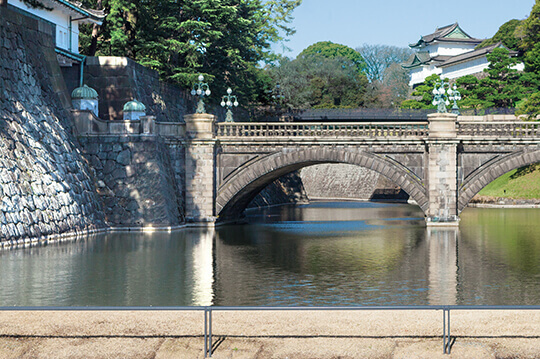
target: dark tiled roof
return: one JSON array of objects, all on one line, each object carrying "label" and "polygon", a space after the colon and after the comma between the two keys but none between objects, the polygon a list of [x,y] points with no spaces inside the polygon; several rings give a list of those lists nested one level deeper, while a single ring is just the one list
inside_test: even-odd
[{"label": "dark tiled roof", "polygon": [[425,64],[430,63],[431,59],[429,52],[425,51],[418,51],[411,55],[408,60],[401,65],[404,68],[411,68],[419,66]]},{"label": "dark tiled roof", "polygon": [[[480,43],[484,40],[473,38],[462,30],[457,23],[453,23],[455,24],[445,26],[440,28],[437,28],[435,32],[431,34],[420,37],[422,38],[417,42],[408,46],[413,47],[417,47],[423,44],[430,43],[434,41],[453,42],[478,43]],[[457,30],[467,38],[449,38],[445,37],[450,34],[456,30]]]},{"label": "dark tiled roof", "polygon": [[106,15],[103,10],[88,9],[82,6],[82,3],[78,1],[68,0],[54,0],[54,2],[58,3],[89,18],[96,21],[103,21]]},{"label": "dark tiled roof", "polygon": [[437,64],[442,63],[448,60],[451,56],[436,56],[432,58],[429,53],[430,52],[424,51],[420,51],[411,55],[411,57],[404,63],[402,65],[403,68],[413,68],[421,65],[428,64],[432,62],[436,62]]},{"label": "dark tiled roof", "polygon": [[[498,42],[498,43],[485,47],[472,51],[464,53],[459,55],[453,56],[449,58],[438,66],[440,67],[444,67],[456,64],[462,62],[468,61],[475,58],[485,56],[493,51],[494,49],[502,46],[502,42]],[[513,51],[509,51],[511,56],[516,56],[517,52]]]}]

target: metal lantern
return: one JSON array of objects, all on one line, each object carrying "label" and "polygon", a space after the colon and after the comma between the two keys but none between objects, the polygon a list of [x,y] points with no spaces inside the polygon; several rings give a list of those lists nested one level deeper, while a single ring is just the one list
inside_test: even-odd
[{"label": "metal lantern", "polygon": [[204,102],[203,100],[204,96],[209,96],[211,93],[210,89],[208,84],[203,82],[204,80],[204,76],[199,74],[198,79],[199,82],[194,84],[191,94],[193,96],[198,96],[199,98],[196,113],[206,113],[205,109]]},{"label": "metal lantern", "polygon": [[234,122],[232,110],[231,110],[233,106],[237,107],[239,104],[235,95],[232,95],[232,89],[228,87],[227,91],[227,95],[222,96],[221,106],[223,107],[227,107],[226,119],[224,120],[227,122]]}]

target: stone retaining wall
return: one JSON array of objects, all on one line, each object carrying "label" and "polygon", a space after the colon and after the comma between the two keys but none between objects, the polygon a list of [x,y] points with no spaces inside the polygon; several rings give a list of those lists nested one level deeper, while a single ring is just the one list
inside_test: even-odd
[{"label": "stone retaining wall", "polygon": [[87,57],[84,72],[84,80],[87,85],[95,89],[99,96],[99,118],[106,120],[123,120],[122,108],[125,103],[133,99],[141,101],[147,107],[147,115],[155,116],[157,121],[164,122],[183,122],[184,115],[194,112],[196,106],[194,97],[184,90],[171,84],[159,80],[159,76],[157,72],[141,65],[126,57],[113,57],[102,56],[98,57]]},{"label": "stone retaining wall", "polygon": [[270,184],[258,194],[248,207],[261,207],[273,205],[301,203],[311,200],[329,200],[398,201],[407,202],[409,196],[401,188],[377,173],[369,169],[353,165],[341,164],[321,164],[306,167],[282,177]]},{"label": "stone retaining wall", "polygon": [[[114,227],[142,227],[146,226],[171,227],[180,225],[184,219],[183,211],[182,186],[175,175],[170,159],[169,149],[156,136],[103,136],[101,137],[82,137],[80,140],[83,145],[85,154],[96,173],[98,192],[103,201],[107,222]],[[175,157],[176,161],[182,162],[180,155]],[[184,167],[181,162],[174,165]]]},{"label": "stone retaining wall", "polygon": [[25,16],[6,7],[0,7],[0,202],[0,242],[2,246],[29,241],[36,238],[62,234],[69,232],[94,230],[105,226],[101,203],[95,191],[93,176],[80,150],[80,146],[71,134],[71,119],[68,111],[69,101],[54,49],[54,45],[51,35],[53,29],[50,25]]},{"label": "stone retaining wall", "polygon": [[264,189],[248,204],[248,208],[270,206],[272,205],[300,203],[308,201],[308,197],[304,188],[303,182],[299,175],[298,171],[296,171],[283,176],[269,185]]}]

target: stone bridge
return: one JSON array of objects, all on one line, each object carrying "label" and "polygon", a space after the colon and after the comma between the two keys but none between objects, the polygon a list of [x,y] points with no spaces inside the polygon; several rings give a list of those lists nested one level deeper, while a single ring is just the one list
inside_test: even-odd
[{"label": "stone bridge", "polygon": [[426,122],[306,123],[215,123],[213,115],[197,114],[185,116],[185,123],[159,123],[149,116],[138,122],[106,121],[79,121],[77,127],[83,135],[102,133],[124,133],[139,136],[154,136],[162,138],[166,145],[185,148],[185,212],[187,220],[196,223],[234,220],[240,217],[249,202],[266,186],[282,175],[306,166],[325,163],[341,163],[361,166],[377,172],[401,187],[424,212],[428,226],[458,225],[460,212],[465,208],[473,196],[494,179],[511,170],[529,164],[540,162],[540,123],[519,120],[512,116],[467,117],[441,113],[429,115]]}]

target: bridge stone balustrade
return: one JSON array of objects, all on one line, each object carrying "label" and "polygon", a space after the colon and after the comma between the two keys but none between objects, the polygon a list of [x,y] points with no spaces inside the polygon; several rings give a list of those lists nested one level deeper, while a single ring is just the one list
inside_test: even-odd
[{"label": "bridge stone balustrade", "polygon": [[[540,122],[527,122],[506,116],[501,119],[491,117],[458,117],[453,114],[430,114],[427,121],[406,122],[256,123],[215,123],[215,117],[207,114],[186,115],[183,122],[161,124],[148,116],[139,123],[109,122],[79,114],[86,119],[75,122],[80,135],[89,136],[120,134],[127,136],[157,136],[174,154],[176,177],[182,188],[176,192],[184,194],[185,216],[188,222],[206,224],[216,221],[237,220],[249,202],[267,185],[284,174],[310,165],[326,163],[339,163],[352,164],[368,168],[386,177],[407,192],[424,212],[428,226],[456,226],[459,221],[459,214],[476,193],[495,178],[513,169],[540,161]],[[178,155],[185,156],[185,160],[178,160]]]}]

